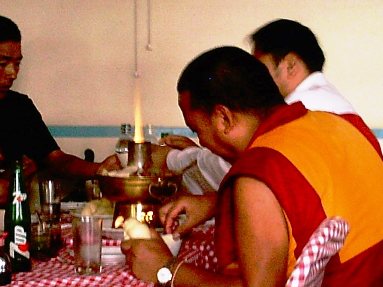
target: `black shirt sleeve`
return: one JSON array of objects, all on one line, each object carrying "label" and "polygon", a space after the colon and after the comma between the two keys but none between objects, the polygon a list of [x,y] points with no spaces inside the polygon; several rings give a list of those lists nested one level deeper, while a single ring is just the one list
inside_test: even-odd
[{"label": "black shirt sleeve", "polygon": [[50,153],[60,148],[50,133],[43,120],[41,115],[31,100],[25,95],[16,92],[10,91],[5,98],[0,100],[0,146],[7,161],[10,161],[23,155],[26,155],[40,164],[43,159]]}]

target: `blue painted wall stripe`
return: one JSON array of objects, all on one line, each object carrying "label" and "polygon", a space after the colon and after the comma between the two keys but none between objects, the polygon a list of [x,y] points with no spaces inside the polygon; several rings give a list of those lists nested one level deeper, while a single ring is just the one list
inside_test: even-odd
[{"label": "blue painted wall stripe", "polygon": [[[55,137],[61,137],[80,138],[85,137],[89,138],[98,137],[118,137],[120,133],[120,126],[63,126],[55,125],[48,127],[51,133]],[[182,135],[190,137],[197,137],[189,128],[183,127],[160,127],[155,127],[158,135],[160,136],[161,134],[166,133]],[[383,129],[372,129],[378,139],[383,139]]]},{"label": "blue painted wall stripe", "polygon": [[[70,126],[52,125],[47,127],[51,131],[52,136],[60,138],[81,138],[85,137],[87,138],[110,137],[119,137],[120,133],[120,126]],[[166,127],[156,126],[155,128],[158,135],[159,136],[164,133],[176,134],[191,137],[197,137],[189,128],[183,127]]]},{"label": "blue painted wall stripe", "polygon": [[383,139],[383,129],[373,129],[374,134],[375,134],[378,139]]}]

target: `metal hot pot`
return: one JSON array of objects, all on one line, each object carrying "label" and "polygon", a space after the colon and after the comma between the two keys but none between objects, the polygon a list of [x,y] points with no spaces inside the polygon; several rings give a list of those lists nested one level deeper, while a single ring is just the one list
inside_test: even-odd
[{"label": "metal hot pot", "polygon": [[125,218],[134,217],[141,221],[145,221],[152,227],[160,227],[160,224],[158,216],[158,210],[164,200],[175,194],[175,193],[181,189],[182,181],[182,175],[177,175],[155,176],[149,175],[145,176],[139,175],[135,175],[127,177],[117,177],[101,175],[98,178],[99,186],[102,193],[102,196],[116,203],[114,213],[114,222],[117,217],[121,215]]},{"label": "metal hot pot", "polygon": [[126,177],[119,177],[99,175],[98,180],[102,196],[112,201],[119,202],[134,203],[141,202],[141,203],[162,201],[167,198],[175,194],[181,187],[182,179],[182,175],[153,176],[149,175],[145,176],[137,175]]}]

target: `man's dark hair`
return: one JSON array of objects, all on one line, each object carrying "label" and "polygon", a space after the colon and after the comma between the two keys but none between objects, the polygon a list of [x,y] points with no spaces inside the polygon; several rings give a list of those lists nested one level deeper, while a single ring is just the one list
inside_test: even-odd
[{"label": "man's dark hair", "polygon": [[189,63],[180,76],[177,86],[178,94],[186,91],[191,93],[190,104],[192,109],[200,109],[210,114],[216,105],[221,104],[235,111],[248,112],[262,117],[267,114],[270,108],[280,104],[284,104],[283,98],[265,66],[248,52],[236,47],[225,46],[213,49],[202,54]]},{"label": "man's dark hair", "polygon": [[254,54],[271,54],[276,64],[277,64],[290,52],[297,54],[303,61],[311,73],[317,71],[322,71],[323,65],[325,61],[324,53],[320,47],[316,37],[312,31],[307,27],[295,21],[284,19],[278,19],[267,24],[256,30],[251,36],[253,46]]},{"label": "man's dark hair", "polygon": [[6,17],[2,16],[0,16],[0,42],[11,41],[17,42],[21,42],[21,33],[17,25],[10,19]]}]

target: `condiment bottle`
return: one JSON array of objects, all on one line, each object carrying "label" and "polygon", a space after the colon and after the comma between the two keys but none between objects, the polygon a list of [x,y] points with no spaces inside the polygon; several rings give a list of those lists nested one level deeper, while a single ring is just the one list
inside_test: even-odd
[{"label": "condiment bottle", "polygon": [[26,272],[31,271],[32,266],[30,252],[29,248],[31,240],[31,216],[23,174],[21,160],[16,160],[12,180],[10,183],[8,198],[8,203],[5,210],[4,221],[4,228],[8,235],[5,241],[5,249],[10,256],[12,268],[12,272]]},{"label": "condiment bottle", "polygon": [[115,147],[115,151],[123,167],[126,167],[128,162],[129,142],[133,141],[133,137],[132,126],[129,124],[121,124],[120,136],[117,142]]},{"label": "condiment bottle", "polygon": [[3,286],[11,283],[12,279],[12,268],[10,258],[6,251],[5,250],[4,245],[4,241],[8,233],[4,232],[0,235],[0,286]]},{"label": "condiment bottle", "polygon": [[153,144],[158,144],[158,140],[159,140],[156,133],[156,128],[151,124],[149,124],[145,126],[144,131],[144,135],[145,141],[147,141]]}]

